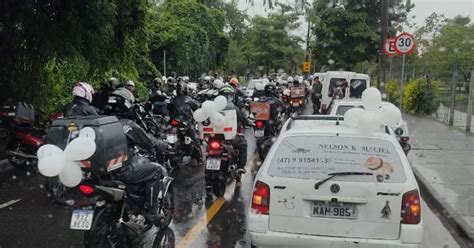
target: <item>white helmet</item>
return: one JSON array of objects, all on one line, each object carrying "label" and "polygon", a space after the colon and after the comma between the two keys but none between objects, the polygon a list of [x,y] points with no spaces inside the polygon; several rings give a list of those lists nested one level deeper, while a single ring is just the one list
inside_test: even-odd
[{"label": "white helmet", "polygon": [[215,89],[219,89],[224,86],[224,84],[222,80],[218,79],[217,79],[215,80],[214,80],[212,84]]},{"label": "white helmet", "polygon": [[294,81],[293,77],[289,76],[287,79],[288,82],[293,82]]},{"label": "white helmet", "polygon": [[261,82],[257,82],[255,85],[255,90],[259,91],[264,90],[265,85]]},{"label": "white helmet", "polygon": [[72,92],[74,96],[78,96],[86,99],[90,102],[92,102],[92,95],[94,94],[94,90],[92,86],[89,84],[84,82],[80,82],[73,88],[73,92]]},{"label": "white helmet", "polygon": [[135,83],[131,80],[127,80],[125,85],[128,86],[135,87]]}]

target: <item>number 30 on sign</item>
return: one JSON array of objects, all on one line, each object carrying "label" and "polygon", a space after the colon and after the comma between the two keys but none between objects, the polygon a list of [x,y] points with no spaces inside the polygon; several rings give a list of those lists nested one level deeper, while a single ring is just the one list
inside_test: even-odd
[{"label": "number 30 on sign", "polygon": [[412,52],[414,48],[416,43],[414,37],[410,34],[405,32],[403,33],[402,33],[395,38],[395,45],[394,47],[396,52],[401,55],[406,54],[408,54]]}]

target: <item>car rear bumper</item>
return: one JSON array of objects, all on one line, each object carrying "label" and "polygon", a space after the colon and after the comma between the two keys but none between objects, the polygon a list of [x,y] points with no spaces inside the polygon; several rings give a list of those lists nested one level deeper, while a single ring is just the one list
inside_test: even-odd
[{"label": "car rear bumper", "polygon": [[402,243],[400,239],[396,240],[380,240],[372,239],[350,238],[331,237],[327,236],[321,236],[297,234],[293,234],[269,231],[265,233],[251,232],[250,233],[252,245],[259,247],[337,247],[343,248],[347,247],[354,248],[378,248],[382,247],[387,248],[394,248],[419,247],[421,243]]}]

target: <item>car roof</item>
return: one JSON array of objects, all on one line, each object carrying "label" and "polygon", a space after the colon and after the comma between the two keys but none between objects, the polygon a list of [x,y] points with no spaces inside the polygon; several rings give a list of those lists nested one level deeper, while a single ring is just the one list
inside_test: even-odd
[{"label": "car roof", "polygon": [[363,138],[367,137],[383,139],[387,140],[396,141],[391,133],[389,128],[383,128],[386,130],[380,130],[379,132],[375,132],[368,134],[363,133],[359,128],[350,127],[344,124],[344,118],[341,116],[331,116],[304,115],[293,118],[290,118],[285,124],[282,129],[282,136],[303,135],[308,134],[323,135],[327,135],[336,134],[340,136],[360,137]]},{"label": "car roof", "polygon": [[[334,100],[333,104],[336,105],[361,105],[363,104],[361,99],[350,99],[348,100],[344,99],[342,100]],[[390,103],[386,101],[382,101],[382,103],[383,105],[390,104]]]}]

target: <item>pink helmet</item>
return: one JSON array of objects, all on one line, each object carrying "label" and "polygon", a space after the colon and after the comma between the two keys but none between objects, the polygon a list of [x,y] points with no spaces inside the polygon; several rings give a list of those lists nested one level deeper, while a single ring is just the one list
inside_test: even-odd
[{"label": "pink helmet", "polygon": [[90,84],[83,82],[79,82],[78,85],[77,83],[73,89],[73,94],[74,96],[78,96],[86,99],[90,102],[92,102],[92,95],[94,94],[94,90],[92,86]]}]

